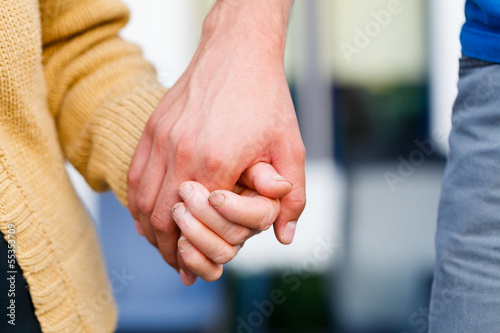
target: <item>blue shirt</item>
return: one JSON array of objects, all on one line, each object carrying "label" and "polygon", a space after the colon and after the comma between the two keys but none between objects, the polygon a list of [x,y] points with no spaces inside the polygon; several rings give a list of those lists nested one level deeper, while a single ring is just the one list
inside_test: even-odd
[{"label": "blue shirt", "polygon": [[467,56],[487,61],[500,63],[500,0],[466,0],[465,9],[466,22],[463,27],[460,38],[462,45],[462,53]]}]

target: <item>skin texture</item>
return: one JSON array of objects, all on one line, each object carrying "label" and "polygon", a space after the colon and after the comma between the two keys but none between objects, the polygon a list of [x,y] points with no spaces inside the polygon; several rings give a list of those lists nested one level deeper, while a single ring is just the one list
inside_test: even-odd
[{"label": "skin texture", "polygon": [[[128,175],[128,185],[129,209],[148,240],[158,248],[166,262],[178,270],[184,266],[183,273],[189,270],[184,263],[177,246],[181,231],[171,215],[172,207],[181,200],[177,190],[183,182],[192,181],[200,183],[209,191],[219,189],[229,191],[238,183],[248,186],[255,174],[244,172],[261,162],[269,164],[281,175],[293,183],[293,190],[281,200],[281,209],[274,222],[275,233],[280,243],[289,244],[293,239],[295,225],[305,205],[305,185],[304,166],[305,154],[292,101],[284,73],[283,60],[287,24],[292,1],[257,0],[253,1],[235,0],[219,0],[205,21],[200,44],[190,64],[184,74],[166,95],[149,120],[135,153]],[[258,193],[275,199],[280,198],[267,191],[264,185]]]}]

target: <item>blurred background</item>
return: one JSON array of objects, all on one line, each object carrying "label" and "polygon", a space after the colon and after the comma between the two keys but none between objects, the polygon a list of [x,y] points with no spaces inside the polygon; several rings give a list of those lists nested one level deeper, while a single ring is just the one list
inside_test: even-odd
[{"label": "blurred background", "polygon": [[[237,258],[227,265],[222,279],[214,283],[199,281],[192,287],[184,287],[176,274],[145,239],[136,234],[132,219],[111,194],[98,195],[90,191],[74,171],[69,171],[99,229],[110,277],[121,286],[115,290],[120,311],[119,332],[234,332],[254,333],[302,332],[425,333],[434,254],[433,244],[441,179],[446,155],[451,109],[454,98],[460,52],[459,38],[464,0],[297,0],[292,14],[286,56],[286,71],[307,150],[307,187],[308,205],[299,224],[295,241],[291,246],[280,245],[270,230],[247,242]],[[214,1],[206,0],[126,0],[132,11],[131,22],[122,34],[124,38],[143,46],[145,57],[156,65],[160,81],[168,87],[172,86],[187,66],[199,40],[203,20]]]}]

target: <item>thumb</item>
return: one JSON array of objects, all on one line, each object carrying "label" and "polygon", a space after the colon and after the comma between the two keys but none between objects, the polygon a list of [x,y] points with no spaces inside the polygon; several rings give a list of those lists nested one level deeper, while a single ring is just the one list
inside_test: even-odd
[{"label": "thumb", "polygon": [[291,192],[280,200],[281,206],[281,212],[274,224],[274,229],[277,239],[284,244],[290,244],[293,240],[295,233],[297,222],[306,205],[305,171],[305,155],[299,155],[293,159],[276,159],[276,163],[273,163],[274,167],[281,173],[293,181],[294,185]]},{"label": "thumb", "polygon": [[260,162],[246,169],[239,179],[239,183],[247,187],[256,191],[261,195],[269,198],[276,199],[283,198],[292,191],[293,187],[292,182],[286,179],[278,173],[272,165],[262,162]]}]

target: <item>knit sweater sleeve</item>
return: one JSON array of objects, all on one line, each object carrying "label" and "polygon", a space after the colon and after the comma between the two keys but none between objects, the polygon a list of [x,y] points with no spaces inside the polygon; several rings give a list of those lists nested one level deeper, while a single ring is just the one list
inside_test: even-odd
[{"label": "knit sweater sleeve", "polygon": [[127,205],[127,172],[134,152],[147,121],[166,91],[156,80],[154,68],[142,58],[141,49],[118,38],[118,31],[128,22],[129,12],[126,6],[117,0],[40,0],[40,8],[42,27],[43,61],[49,107],[57,125],[61,145],[66,157],[85,178],[91,187],[99,192],[111,188],[123,204]]}]

